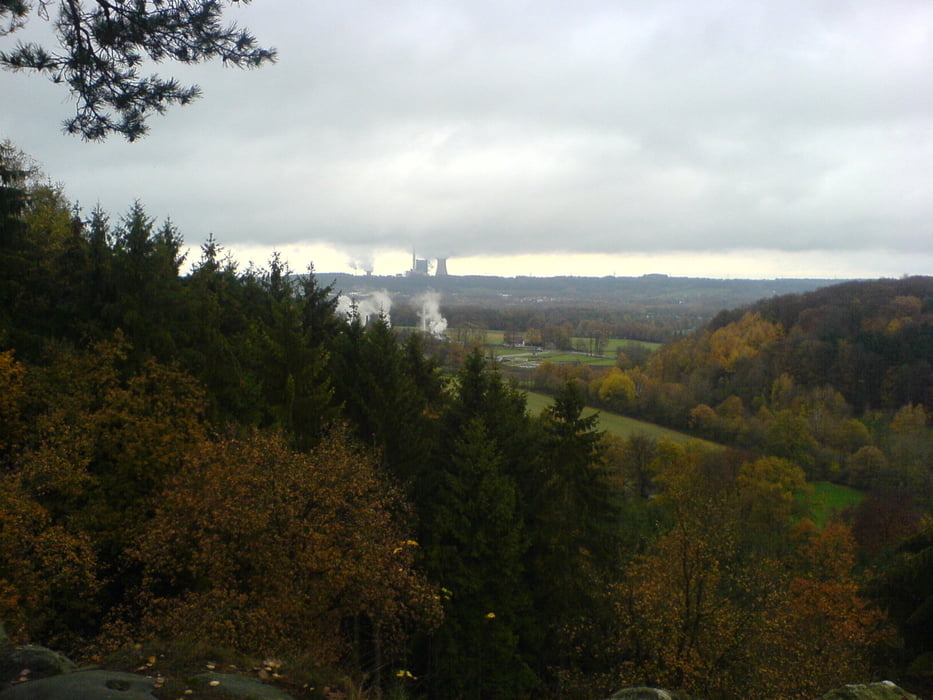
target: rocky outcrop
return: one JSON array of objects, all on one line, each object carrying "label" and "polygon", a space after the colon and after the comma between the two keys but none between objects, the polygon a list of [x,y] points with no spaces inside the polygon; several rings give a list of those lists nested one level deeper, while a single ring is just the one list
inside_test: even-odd
[{"label": "rocky outcrop", "polygon": [[[883,681],[875,683],[847,685],[823,695],[819,700],[921,700],[916,696],[911,694],[889,681]],[[621,689],[605,700],[689,700],[686,696],[676,692],[659,689],[643,687]]]},{"label": "rocky outcrop", "polygon": [[[171,679],[105,670],[81,670],[64,655],[41,646],[0,644],[0,700],[158,700],[154,692],[170,683],[191,698],[223,697],[256,700],[292,700],[291,696],[280,689],[256,679],[239,675],[213,672],[201,673],[191,677]],[[825,694],[819,700],[921,700],[889,681],[860,685],[848,685]],[[633,687],[619,690],[605,700],[692,700],[687,696],[677,692],[645,687]]]},{"label": "rocky outcrop", "polygon": [[605,700],[701,700],[680,692],[648,687],[630,687],[619,690]]},{"label": "rocky outcrop", "polygon": [[617,691],[606,700],[675,700],[674,696],[669,692],[665,690],[645,687],[639,687],[635,688],[628,688]]},{"label": "rocky outcrop", "polygon": [[41,646],[33,645],[22,645],[18,646],[0,646],[0,690],[17,683],[70,673],[77,671],[78,667],[64,655]]},{"label": "rocky outcrop", "polygon": [[292,700],[291,696],[273,686],[268,685],[259,681],[237,675],[211,672],[199,674],[190,679],[189,684],[192,688],[215,688],[224,692],[225,697],[248,698],[252,700]]},{"label": "rocky outcrop", "polygon": [[206,698],[214,697],[233,698],[248,698],[252,700],[292,700],[291,696],[279,689],[255,679],[232,674],[214,673],[202,673],[189,678],[152,677],[138,674],[95,669],[81,670],[65,656],[42,646],[0,646],[0,700],[158,700],[154,692],[170,684],[178,687],[179,692],[193,691],[189,697]]},{"label": "rocky outcrop", "polygon": [[821,700],[920,700],[917,696],[909,693],[890,681],[883,681],[875,683],[847,685],[823,695]]},{"label": "rocky outcrop", "polygon": [[152,692],[156,686],[156,679],[134,674],[96,670],[90,670],[64,674],[16,684],[0,693],[0,700],[157,700]]},{"label": "rocky outcrop", "polygon": [[230,674],[208,673],[185,679],[172,681],[160,677],[156,678],[135,674],[101,670],[83,670],[16,684],[0,693],[0,700],[157,700],[157,696],[152,692],[171,682],[194,692],[190,697],[203,698],[217,697],[230,698],[247,698],[251,700],[292,700],[291,696],[277,688],[253,679]]}]

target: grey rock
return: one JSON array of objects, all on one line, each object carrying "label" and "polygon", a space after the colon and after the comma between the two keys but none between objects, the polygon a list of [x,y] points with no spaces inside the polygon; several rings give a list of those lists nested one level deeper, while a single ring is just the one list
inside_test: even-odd
[{"label": "grey rock", "polygon": [[665,690],[645,687],[636,687],[634,688],[626,688],[618,691],[610,696],[609,700],[674,700],[672,694]]},{"label": "grey rock", "polygon": [[832,691],[822,696],[821,700],[920,700],[917,696],[909,693],[890,681],[882,681],[877,683],[847,685]]},{"label": "grey rock", "polygon": [[[252,700],[293,700],[291,696],[277,688],[257,680],[236,675],[211,672],[199,674],[191,679],[190,687],[197,688],[210,687],[211,682],[216,682],[216,688],[223,691],[227,695]],[[1,695],[0,700],[4,700]]]},{"label": "grey rock", "polygon": [[155,686],[155,679],[134,674],[97,670],[74,672],[20,683],[0,692],[0,700],[156,700],[151,691]]},{"label": "grey rock", "polygon": [[74,663],[61,653],[36,645],[0,646],[0,690],[19,681],[31,681],[57,675],[75,672],[78,668]]}]

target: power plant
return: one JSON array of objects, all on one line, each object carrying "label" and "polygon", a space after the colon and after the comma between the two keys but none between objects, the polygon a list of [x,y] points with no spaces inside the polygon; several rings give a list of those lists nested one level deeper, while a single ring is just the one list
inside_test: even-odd
[{"label": "power plant", "polygon": [[[407,276],[430,276],[431,262],[428,258],[417,258],[413,249],[412,258],[412,266]],[[448,276],[447,265],[447,257],[434,259],[434,276],[439,277],[444,277]]]}]

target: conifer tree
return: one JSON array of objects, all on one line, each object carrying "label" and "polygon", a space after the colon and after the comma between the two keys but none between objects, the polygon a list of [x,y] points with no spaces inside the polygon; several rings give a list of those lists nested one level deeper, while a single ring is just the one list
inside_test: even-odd
[{"label": "conifer tree", "polygon": [[406,371],[403,351],[385,316],[374,318],[364,328],[358,314],[354,314],[336,341],[333,356],[333,370],[338,399],[343,406],[345,416],[349,419],[363,441],[381,451],[384,466],[410,487],[427,464],[434,443],[432,427],[425,413],[425,403],[413,381]]},{"label": "conifer tree", "polygon": [[[165,79],[157,75],[141,76],[138,71],[145,59],[154,62],[172,60],[188,64],[219,58],[225,65],[253,68],[275,60],[275,50],[261,47],[249,32],[233,24],[223,25],[224,0],[218,0],[70,0],[58,3],[58,13],[53,26],[60,49],[50,51],[36,42],[19,43],[13,50],[0,52],[0,65],[12,71],[31,70],[47,74],[55,83],[66,83],[77,103],[75,116],[65,121],[65,130],[89,140],[100,140],[115,132],[133,142],[147,131],[146,120],[152,113],[162,113],[172,104],[186,105],[201,95],[199,86],[183,86],[172,78]],[[26,25],[32,5],[22,0],[0,0],[0,39]],[[36,14],[48,21],[51,2],[40,2]]]},{"label": "conifer tree", "polygon": [[264,422],[284,429],[293,439],[299,449],[308,449],[316,442],[325,427],[337,417],[333,399],[334,389],[327,371],[328,354],[323,345],[313,339],[303,317],[305,305],[292,278],[287,264],[276,253],[270,262],[270,270],[261,277],[262,292],[264,296],[259,324],[252,325],[253,345],[260,365],[255,369],[262,388],[262,396],[266,409]]},{"label": "conifer tree", "polygon": [[251,333],[258,319],[250,318],[245,299],[249,290],[253,289],[253,280],[246,275],[238,275],[236,265],[211,235],[201,248],[201,257],[184,280],[186,302],[183,322],[188,345],[180,351],[180,359],[184,366],[208,388],[210,411],[215,422],[235,421],[248,425],[258,425],[263,411],[260,382],[257,373],[260,363],[255,358],[255,343],[251,342]]},{"label": "conifer tree", "polygon": [[527,546],[514,480],[502,472],[502,459],[478,416],[465,423],[450,448],[449,457],[438,476],[422,529],[426,566],[446,592],[444,624],[431,636],[429,665],[430,689],[432,697],[493,698],[513,698],[537,683],[534,675],[522,655],[520,634],[526,623],[530,600],[524,580],[522,559]]},{"label": "conifer tree", "polygon": [[587,645],[598,635],[597,623],[604,618],[602,593],[605,576],[613,571],[619,560],[621,545],[620,494],[612,487],[602,464],[602,434],[597,428],[598,416],[583,416],[584,402],[576,385],[568,381],[542,416],[544,443],[536,464],[537,487],[531,497],[529,571],[529,585],[534,592],[538,629],[546,635],[542,639],[541,662],[553,669],[596,662]]}]

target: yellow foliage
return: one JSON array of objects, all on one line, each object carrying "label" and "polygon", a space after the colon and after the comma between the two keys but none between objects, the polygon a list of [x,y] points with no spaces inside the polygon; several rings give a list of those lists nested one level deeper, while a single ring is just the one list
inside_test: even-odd
[{"label": "yellow foliage", "polygon": [[598,395],[601,401],[613,404],[617,403],[623,406],[629,405],[635,398],[635,385],[631,378],[617,368],[612,368],[608,375],[600,382],[598,390]]},{"label": "yellow foliage", "polygon": [[782,529],[788,527],[793,514],[797,495],[809,490],[803,470],[795,464],[787,460],[775,457],[765,457],[742,464],[737,480],[747,525],[764,529],[771,528]]},{"label": "yellow foliage", "polygon": [[897,411],[891,423],[891,429],[894,433],[903,434],[907,434],[921,431],[927,425],[927,413],[925,407],[921,405],[907,404]]},{"label": "yellow foliage", "polygon": [[748,312],[738,322],[732,323],[716,330],[709,338],[709,359],[712,364],[717,364],[727,371],[734,371],[736,363],[741,360],[754,358],[782,337],[783,332],[780,326],[766,321],[759,314]]}]

